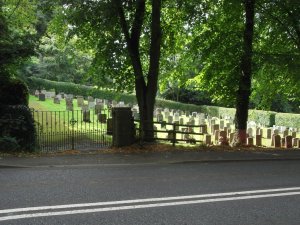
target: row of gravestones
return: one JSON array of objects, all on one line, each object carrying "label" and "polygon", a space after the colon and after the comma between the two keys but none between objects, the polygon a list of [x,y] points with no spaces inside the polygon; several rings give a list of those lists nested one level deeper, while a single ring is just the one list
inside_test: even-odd
[{"label": "row of gravestones", "polygon": [[[172,123],[180,125],[197,125],[202,126],[200,130],[201,133],[206,134],[204,142],[208,144],[214,143],[225,144],[232,141],[234,134],[233,121],[230,117],[226,116],[221,119],[214,117],[210,117],[203,113],[183,111],[181,110],[173,110],[158,108],[153,112],[157,122],[166,123]],[[77,96],[77,105],[82,108],[84,121],[89,123],[90,119],[90,110],[95,110],[95,112],[98,116],[98,120],[102,123],[106,123],[106,114],[100,114],[105,105],[108,107],[122,107],[126,106],[124,102],[120,102],[96,99],[90,96],[87,99],[88,104],[86,105],[82,96]],[[289,143],[289,141],[284,141],[287,136],[292,136],[292,146],[297,146],[296,133],[297,129],[284,129],[284,126],[279,128],[274,126],[273,128],[268,128],[265,138],[270,139],[275,135],[279,135],[279,132],[282,133],[281,143]],[[255,139],[255,145],[261,146],[261,138],[263,138],[263,133],[262,126],[252,121],[248,123],[247,136],[248,136],[247,143],[252,146]],[[73,95],[68,95],[61,93],[57,95],[53,92],[41,91],[43,92],[36,93],[41,101],[46,99],[45,98],[54,98],[54,103],[59,104],[61,99],[65,98],[67,110],[73,110]],[[138,120],[139,118],[138,105],[132,105],[132,111],[134,119]],[[193,133],[194,131],[192,127],[182,127],[180,131],[185,132]],[[182,139],[187,139],[185,140],[193,139],[193,136],[189,134],[182,134]],[[172,136],[173,132],[169,132],[168,137]],[[179,126],[176,126],[176,130],[179,131]],[[162,128],[166,128],[166,126],[162,126]]]}]

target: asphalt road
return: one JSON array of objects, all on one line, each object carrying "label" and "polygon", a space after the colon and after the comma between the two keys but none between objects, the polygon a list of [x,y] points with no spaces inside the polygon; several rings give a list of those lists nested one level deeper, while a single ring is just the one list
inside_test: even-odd
[{"label": "asphalt road", "polygon": [[7,224],[11,225],[20,224],[24,225],[61,224],[104,224],[127,225],[140,224],[144,225],[161,224],[190,224],[253,225],[276,224],[285,225],[300,224],[300,161],[271,161],[267,162],[237,162],[215,163],[197,163],[138,165],[111,165],[32,168],[0,168],[0,224]]}]

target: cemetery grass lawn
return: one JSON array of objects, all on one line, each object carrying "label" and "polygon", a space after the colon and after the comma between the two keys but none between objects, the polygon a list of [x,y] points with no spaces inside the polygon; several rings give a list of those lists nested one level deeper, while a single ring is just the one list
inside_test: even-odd
[{"label": "cemetery grass lawn", "polygon": [[[38,101],[40,100],[36,97],[32,95],[30,95],[29,98],[29,108],[33,108],[34,110],[43,111],[65,111],[66,109],[66,104],[64,100],[64,99],[60,101],[60,104],[54,104],[53,99],[45,99],[45,101]],[[77,101],[76,103],[73,99],[74,110],[81,110],[81,108],[77,107]]]}]

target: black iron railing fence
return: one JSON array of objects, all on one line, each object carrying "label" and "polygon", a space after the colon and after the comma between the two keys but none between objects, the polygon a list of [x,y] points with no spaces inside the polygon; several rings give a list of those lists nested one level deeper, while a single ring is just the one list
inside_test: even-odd
[{"label": "black iron railing fence", "polygon": [[110,134],[111,126],[111,109],[103,109],[100,111],[91,110],[87,111],[78,110],[70,111],[42,111],[32,110],[32,114],[35,122],[36,132],[37,148],[42,151],[54,151],[74,149],[97,149],[110,146],[112,142],[111,132]]}]

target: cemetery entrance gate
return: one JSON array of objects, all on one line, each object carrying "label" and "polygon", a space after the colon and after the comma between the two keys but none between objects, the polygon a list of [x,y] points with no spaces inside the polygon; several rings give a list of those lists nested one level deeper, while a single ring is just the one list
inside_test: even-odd
[{"label": "cemetery entrance gate", "polygon": [[93,110],[84,110],[62,111],[40,111],[32,110],[32,114],[35,122],[37,147],[40,150],[44,152],[49,152],[65,150],[88,150],[98,149],[111,146],[112,142],[112,128],[111,109],[101,109],[101,111]]}]

